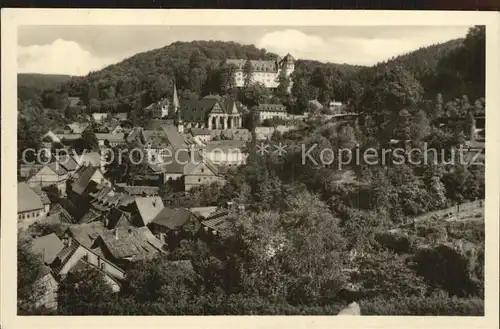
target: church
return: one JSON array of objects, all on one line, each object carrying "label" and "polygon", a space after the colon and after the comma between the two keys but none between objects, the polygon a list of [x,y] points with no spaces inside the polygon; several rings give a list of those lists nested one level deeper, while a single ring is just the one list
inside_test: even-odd
[{"label": "church", "polygon": [[157,103],[150,105],[154,118],[166,118],[175,121],[180,131],[191,128],[201,128],[226,130],[229,129],[240,129],[242,126],[242,119],[240,111],[235,100],[217,95],[208,95],[201,99],[187,100],[179,100],[175,84],[171,103],[168,99],[161,100]]}]

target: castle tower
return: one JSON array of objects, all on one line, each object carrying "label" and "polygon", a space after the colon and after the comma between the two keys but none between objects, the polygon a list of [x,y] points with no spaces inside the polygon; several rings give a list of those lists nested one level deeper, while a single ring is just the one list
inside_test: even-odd
[{"label": "castle tower", "polygon": [[285,70],[287,76],[290,76],[291,72],[292,74],[295,68],[295,60],[293,56],[289,53],[283,58],[282,62],[282,66],[281,68]]}]

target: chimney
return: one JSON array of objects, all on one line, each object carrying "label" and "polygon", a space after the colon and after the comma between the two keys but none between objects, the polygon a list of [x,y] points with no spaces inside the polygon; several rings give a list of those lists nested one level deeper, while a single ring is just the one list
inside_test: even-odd
[{"label": "chimney", "polygon": [[117,241],[119,239],[118,235],[118,232],[116,229],[112,232],[114,232],[114,236]]}]

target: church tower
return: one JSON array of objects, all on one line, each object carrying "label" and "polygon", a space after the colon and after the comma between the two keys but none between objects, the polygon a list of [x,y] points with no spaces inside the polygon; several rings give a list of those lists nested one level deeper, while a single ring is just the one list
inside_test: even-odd
[{"label": "church tower", "polygon": [[184,133],[184,125],[181,113],[179,100],[178,98],[176,86],[174,81],[173,101],[171,102],[173,103],[174,113],[176,113],[177,120],[177,124],[178,132],[180,133]]}]

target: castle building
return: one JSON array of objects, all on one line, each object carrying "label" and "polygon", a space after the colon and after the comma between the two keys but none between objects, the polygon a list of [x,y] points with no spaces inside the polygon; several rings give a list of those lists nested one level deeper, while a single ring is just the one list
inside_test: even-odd
[{"label": "castle building", "polygon": [[[277,88],[279,84],[278,77],[283,70],[288,78],[295,69],[295,59],[288,53],[283,59],[271,60],[250,60],[252,68],[252,78],[251,82],[257,82],[262,84],[268,88]],[[232,64],[236,66],[235,79],[236,87],[244,87],[245,79],[244,67],[248,60],[242,59],[230,59],[226,60],[226,64]],[[290,83],[289,89],[291,89],[291,81]]]}]

